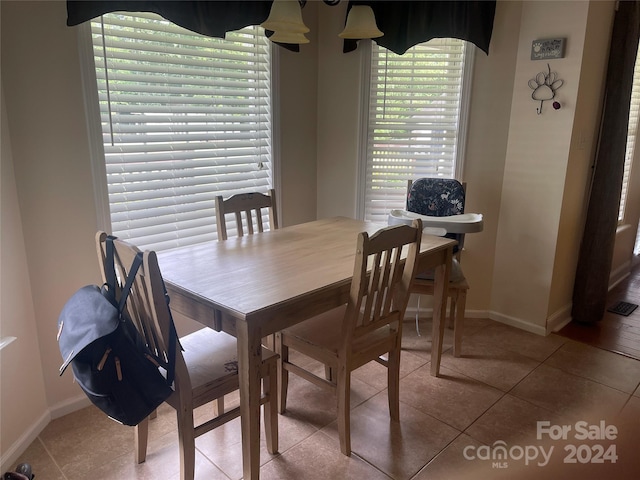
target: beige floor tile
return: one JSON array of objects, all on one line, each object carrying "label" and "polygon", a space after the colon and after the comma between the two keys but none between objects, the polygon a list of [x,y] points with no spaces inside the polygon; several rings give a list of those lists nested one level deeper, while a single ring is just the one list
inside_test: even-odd
[{"label": "beige floor tile", "polygon": [[[290,374],[287,398],[287,409],[286,414],[308,423],[317,429],[322,428],[336,419],[337,414],[336,397],[332,391],[322,388],[299,377],[294,374]],[[351,408],[357,406],[381,391],[357,378],[352,376],[351,389]],[[318,375],[323,375],[324,370],[321,365],[313,372]]]},{"label": "beige floor tile", "polygon": [[[240,418],[236,418],[230,422],[197,438],[196,443],[196,448],[217,466],[231,479],[238,479],[242,477],[242,444]],[[278,419],[279,439],[279,453],[285,452],[293,447],[298,443],[316,432],[316,428],[293,417],[280,415]],[[261,422],[260,445],[260,456],[262,466],[276,456],[268,453],[265,439],[264,424]]]},{"label": "beige floor tile", "polygon": [[562,416],[559,414],[535,405],[508,394],[503,397],[468,428],[465,433],[480,442],[490,445],[497,441],[503,441],[510,445],[519,444],[537,438],[537,421],[548,421],[552,424],[557,424],[561,422]]},{"label": "beige floor tile", "polygon": [[536,361],[512,351],[501,348],[497,342],[493,344],[474,342],[475,336],[468,339],[463,346],[461,357],[453,357],[452,350],[442,353],[441,366],[454,370],[474,379],[485,383],[506,392],[512,388],[540,364]]},{"label": "beige floor tile", "polygon": [[636,396],[640,397],[640,386],[638,386],[638,389],[637,387],[634,393],[634,396]]},{"label": "beige floor tile", "polygon": [[[543,439],[525,439],[506,442],[507,456],[505,460],[497,459],[498,449],[493,449],[493,443],[485,444],[465,435],[460,436],[421,471],[413,480],[433,480],[444,479],[467,480],[512,480],[566,479],[595,480],[607,479],[626,480],[636,480],[640,471],[640,458],[637,454],[637,446],[640,441],[640,429],[635,429],[635,434],[630,437],[621,436],[613,441],[601,441],[577,440],[569,433],[567,441]],[[614,463],[603,459],[603,463],[587,462],[564,463],[570,459],[571,446],[566,450],[567,444],[581,450],[582,459],[596,458],[599,444],[608,449],[612,444],[617,456]],[[528,449],[531,460],[527,461],[525,457],[520,458],[519,453]],[[486,458],[487,451],[481,452],[478,448],[484,445],[484,448],[490,447]],[[544,448],[545,456],[542,455],[540,448]]]},{"label": "beige floor tile", "polygon": [[431,377],[428,364],[402,379],[400,383],[400,397],[401,401],[448,424],[461,431],[469,426],[504,394],[499,390],[445,367],[441,368],[441,377]]},{"label": "beige floor tile", "polygon": [[464,434],[461,434],[443,450],[416,475],[412,480],[464,480],[489,479],[493,473],[490,460],[481,460],[476,457],[476,449],[484,444]]},{"label": "beige floor tile", "polygon": [[629,398],[629,399],[621,411],[617,419],[618,423],[623,424],[628,424],[626,428],[636,430],[640,435],[640,398],[633,396]]},{"label": "beige floor tile", "polygon": [[572,374],[581,376],[627,393],[633,393],[640,382],[640,363],[636,360],[591,346],[573,341],[568,341],[545,361],[545,365],[555,367]]},{"label": "beige floor tile", "polygon": [[[402,347],[403,351],[410,352],[430,361],[431,347],[432,318],[421,318],[419,322],[420,336],[416,330],[415,321],[411,320],[405,320],[403,327],[403,334]],[[494,324],[494,321],[487,319],[471,319],[467,318],[464,322],[463,335],[463,346],[468,338],[473,336]],[[443,343],[443,353],[452,348],[454,335],[453,329],[448,326],[445,329]]]},{"label": "beige floor tile", "polygon": [[465,318],[464,323],[464,335],[474,335],[479,332],[492,325],[498,324],[493,320],[486,318]]},{"label": "beige floor tile", "polygon": [[[387,369],[382,365],[374,361],[359,368],[352,373],[352,378],[356,378],[374,387],[379,391],[387,388]],[[427,360],[420,356],[407,351],[401,351],[400,376],[402,378],[426,364]]]},{"label": "beige floor tile", "polygon": [[[612,479],[636,480],[640,475],[640,457],[639,453],[640,439],[640,397],[631,396],[618,416],[610,423],[618,429],[617,438],[609,443],[615,445],[618,458],[614,467],[609,469],[615,471],[607,471],[607,478]],[[608,444],[604,442],[596,441],[594,443]]]},{"label": "beige floor tile", "polygon": [[91,406],[77,412],[73,415],[53,420],[39,436],[45,447],[56,461],[61,471],[68,477],[76,477],[84,475],[101,465],[109,462],[130,451],[134,441],[134,427],[123,426],[110,419],[103,413],[95,407]]},{"label": "beige floor tile", "polygon": [[[420,335],[416,332],[415,322],[404,322],[403,327],[402,350],[418,356],[430,362],[431,348],[431,328],[432,323],[431,319],[420,319]],[[443,351],[450,349],[453,344],[453,329],[445,328],[443,343]]]},{"label": "beige floor tile", "polygon": [[[403,403],[400,404],[400,422],[390,421],[387,392],[382,392],[353,410],[351,414],[351,442],[353,452],[394,479],[408,479],[413,477],[420,469],[425,464],[457,436],[460,432],[440,421]],[[322,430],[338,441],[337,423],[335,422]]]},{"label": "beige floor tile", "polygon": [[321,432],[317,432],[282,454],[261,467],[260,476],[261,480],[277,480],[290,479],[319,480],[335,479],[346,480],[390,480],[387,476],[355,455],[347,457],[341,454],[338,442]]},{"label": "beige floor tile", "polygon": [[[117,458],[89,472],[87,476],[77,478],[97,480],[124,479],[147,480],[180,480],[180,470],[178,444],[177,443],[167,446],[149,456],[143,464],[136,464],[131,453]],[[196,451],[195,468],[195,480],[228,480],[228,477],[200,452]]]},{"label": "beige floor tile", "polygon": [[471,336],[468,343],[474,344],[479,343],[497,345],[504,349],[532,359],[539,362],[543,361],[559,348],[566,342],[565,338],[552,334],[547,336],[543,336],[532,333],[513,327],[495,322],[494,322]]},{"label": "beige floor tile", "polygon": [[579,420],[588,415],[595,414],[603,418],[610,418],[619,412],[629,397],[629,395],[591,380],[565,372],[559,369],[542,364],[510,392],[513,395],[541,407],[561,414],[567,418]]},{"label": "beige floor tile", "polygon": [[13,469],[22,463],[29,463],[32,467],[32,472],[37,475],[38,480],[41,478],[49,480],[66,480],[62,472],[58,467],[53,459],[46,450],[40,439],[38,438],[22,453],[12,467]]}]

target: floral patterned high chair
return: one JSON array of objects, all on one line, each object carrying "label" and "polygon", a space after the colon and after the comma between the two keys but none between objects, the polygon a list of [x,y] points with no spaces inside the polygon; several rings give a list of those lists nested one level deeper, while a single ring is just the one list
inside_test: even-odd
[{"label": "floral patterned high chair", "polygon": [[[460,258],[464,243],[465,233],[482,231],[483,225],[482,214],[465,214],[465,188],[458,180],[442,178],[421,178],[414,181],[408,180],[406,211],[392,211],[389,217],[389,224],[407,221],[416,216],[423,216],[423,226],[425,217],[442,217],[441,221],[426,222],[441,229],[441,234],[458,242],[453,251],[454,256],[449,277],[449,283],[446,293],[450,300],[449,317],[454,329],[454,342],[453,353],[457,358],[461,353],[462,333],[467,291],[469,286],[460,266]],[[433,270],[420,273],[414,280],[412,292],[418,294],[418,301],[416,315],[416,331],[420,336],[419,323],[420,295],[433,295],[435,290]],[[432,368],[432,374],[438,375],[439,361]]]}]

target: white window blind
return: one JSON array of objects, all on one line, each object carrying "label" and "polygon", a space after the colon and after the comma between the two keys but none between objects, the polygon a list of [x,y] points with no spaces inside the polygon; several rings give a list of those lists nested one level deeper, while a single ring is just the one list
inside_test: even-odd
[{"label": "white window blind", "polygon": [[245,191],[267,192],[272,184],[271,123],[271,69],[270,46],[261,28],[253,27],[228,33],[226,39],[210,38],[184,29],[152,13],[121,14],[107,14],[91,23],[92,40],[101,118],[112,232],[142,248],[159,250],[216,239],[214,199],[216,195],[228,196]]},{"label": "white window blind", "polygon": [[618,220],[621,222],[624,218],[630,176],[635,148],[636,136],[638,129],[638,125],[640,114],[640,49],[639,47],[634,70],[633,83],[628,126],[628,133],[626,147],[624,169],[622,190]]},{"label": "white window blind", "polygon": [[465,42],[457,39],[434,39],[428,42],[417,45],[400,56],[374,44],[372,50],[366,168],[365,176],[364,215],[367,220],[386,222],[389,211],[394,208],[405,208],[407,180],[422,177],[455,177],[464,139],[463,124],[467,99],[463,97],[463,86],[469,57]]}]

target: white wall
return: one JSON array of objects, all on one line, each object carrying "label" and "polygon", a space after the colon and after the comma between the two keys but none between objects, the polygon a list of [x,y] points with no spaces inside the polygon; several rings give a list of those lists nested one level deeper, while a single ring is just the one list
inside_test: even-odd
[{"label": "white wall", "polygon": [[[532,1],[523,3],[521,24],[511,111],[511,117],[502,191],[494,273],[492,281],[491,308],[494,318],[542,334],[547,332],[551,291],[561,219],[565,182],[570,174],[568,164],[572,147],[571,142],[578,97],[578,89],[581,72],[589,3],[572,1],[548,3]],[[556,98],[562,105],[561,110],[554,110],[549,102],[545,102],[541,116],[535,112],[540,103],[532,100],[528,82],[539,73],[548,70],[547,63],[565,83],[557,92]],[[531,43],[534,39],[567,37],[565,58],[547,62],[530,60]],[[572,288],[565,292],[568,298],[556,299],[560,303],[570,305]],[[576,259],[579,246],[579,235],[575,235],[573,247]],[[580,168],[584,171],[588,166],[589,158],[585,155],[580,158],[587,163]],[[555,274],[567,273],[572,285],[573,273],[566,270]],[[591,139],[594,132],[584,130],[583,135]],[[585,191],[587,186],[583,183],[579,188]]]},{"label": "white wall", "polygon": [[[59,379],[58,370],[61,360],[56,338],[56,326],[59,313],[67,299],[80,287],[100,280],[93,241],[97,225],[89,159],[88,141],[79,71],[76,31],[65,26],[66,10],[64,2],[3,2],[1,6],[2,61],[2,80],[5,96],[3,103],[9,122],[16,185],[26,252],[26,267],[30,279],[36,325],[35,338],[39,345],[48,407],[63,411],[68,400],[81,394],[70,373]],[[11,388],[20,391],[20,383]]]},{"label": "white wall", "polygon": [[27,259],[15,181],[10,133],[5,110],[5,101],[3,93],[0,102],[1,115],[0,196],[0,338],[17,337],[14,341],[0,351],[0,472],[4,472],[19,454],[18,445],[30,443],[50,419],[44,383],[37,328],[27,266]]},{"label": "white wall", "polygon": [[317,111],[318,121],[318,163],[317,172],[318,194],[318,218],[340,215],[354,218],[357,213],[357,189],[359,124],[360,106],[361,63],[363,58],[363,48],[346,54],[342,53],[343,43],[338,35],[344,27],[343,21],[347,5],[345,1],[335,6],[319,5],[319,61]]},{"label": "white wall", "polygon": [[494,22],[494,28],[488,56],[476,49],[471,97],[470,114],[463,178],[467,185],[466,211],[484,213],[484,232],[466,235],[462,264],[471,286],[467,299],[467,315],[486,316],[490,306],[494,261],[497,254],[495,247],[500,210],[500,205],[510,119],[514,75],[522,6],[521,2],[498,2]]},{"label": "white wall", "polygon": [[280,194],[281,222],[283,226],[306,222],[316,219],[318,185],[317,181],[316,162],[318,121],[316,115],[318,72],[317,10],[312,1],[304,9],[304,22],[312,31],[307,35],[311,42],[300,46],[301,51],[297,53],[276,47],[279,65],[275,73],[279,76],[280,92],[275,95],[276,103],[274,108],[280,118],[280,129],[277,141],[280,163],[280,184],[276,185]]}]

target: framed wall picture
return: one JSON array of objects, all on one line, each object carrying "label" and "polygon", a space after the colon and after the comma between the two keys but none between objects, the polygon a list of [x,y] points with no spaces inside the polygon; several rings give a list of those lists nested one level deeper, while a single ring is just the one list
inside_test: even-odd
[{"label": "framed wall picture", "polygon": [[565,38],[556,38],[554,39],[540,39],[532,41],[531,56],[531,60],[544,60],[564,58],[565,48]]}]

